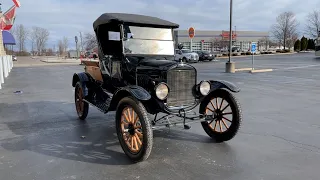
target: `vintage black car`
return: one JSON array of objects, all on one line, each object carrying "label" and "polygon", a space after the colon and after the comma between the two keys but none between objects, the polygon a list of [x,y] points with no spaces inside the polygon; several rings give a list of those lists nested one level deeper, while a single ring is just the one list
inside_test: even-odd
[{"label": "vintage black car", "polygon": [[[191,129],[190,122],[201,122],[203,129],[207,134],[218,142],[227,141],[233,138],[239,129],[242,118],[240,105],[231,92],[240,92],[239,88],[229,82],[213,80],[204,80],[197,82],[197,69],[187,63],[174,61],[175,47],[173,32],[179,25],[159,18],[134,14],[112,13],[106,13],[98,17],[93,24],[99,47],[99,61],[83,61],[86,71],[73,74],[72,85],[75,89],[75,104],[79,119],[84,120],[88,114],[89,105],[94,106],[104,113],[116,111],[115,119],[117,135],[121,146],[126,155],[135,162],[146,160],[150,154],[153,146],[153,129],[162,128],[174,125],[182,125],[186,129]],[[151,120],[150,116],[155,116]]]}]

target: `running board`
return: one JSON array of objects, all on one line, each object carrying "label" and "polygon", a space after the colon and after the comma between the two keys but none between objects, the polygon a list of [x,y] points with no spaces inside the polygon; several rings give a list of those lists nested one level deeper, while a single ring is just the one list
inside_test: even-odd
[{"label": "running board", "polygon": [[92,103],[85,99],[83,99],[83,101],[89,104],[94,107],[95,107],[100,111],[105,114],[109,111],[108,110],[109,106],[105,103],[103,103],[99,104],[101,103],[97,104],[97,105]]}]

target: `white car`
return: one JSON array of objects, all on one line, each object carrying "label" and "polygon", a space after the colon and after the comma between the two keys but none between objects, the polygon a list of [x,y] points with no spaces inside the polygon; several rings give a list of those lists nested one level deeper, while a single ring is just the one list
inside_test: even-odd
[{"label": "white car", "polygon": [[199,56],[198,54],[187,49],[181,49],[183,50],[176,49],[175,52],[175,60],[177,60],[177,62],[181,58],[183,62],[198,62],[199,60]]}]

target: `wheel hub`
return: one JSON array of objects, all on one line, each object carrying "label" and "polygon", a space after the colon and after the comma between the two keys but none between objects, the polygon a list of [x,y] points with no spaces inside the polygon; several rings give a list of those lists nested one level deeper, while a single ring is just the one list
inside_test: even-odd
[{"label": "wheel hub", "polygon": [[128,131],[130,135],[134,135],[135,133],[135,129],[133,124],[129,124],[128,127]]},{"label": "wheel hub", "polygon": [[215,109],[214,116],[215,118],[216,116],[216,120],[222,120],[223,116],[223,112],[219,109],[217,109],[216,111]]}]

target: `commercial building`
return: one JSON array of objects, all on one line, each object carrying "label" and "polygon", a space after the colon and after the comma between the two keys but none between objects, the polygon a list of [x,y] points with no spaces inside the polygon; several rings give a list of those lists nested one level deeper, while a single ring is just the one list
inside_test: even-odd
[{"label": "commercial building", "polygon": [[[191,41],[189,35],[188,30],[175,30],[174,33],[175,40],[177,44],[181,42],[184,46],[184,49],[189,49],[196,52],[197,51],[204,50],[213,51],[228,50],[229,46],[229,31],[213,31],[195,30],[195,34]],[[238,47],[242,51],[246,51],[250,50],[250,46],[252,42],[257,42],[257,50],[264,50],[269,48],[268,40],[269,36],[269,32],[249,31],[233,31],[232,36],[232,41],[233,47]],[[192,46],[190,45],[192,40]]]}]

